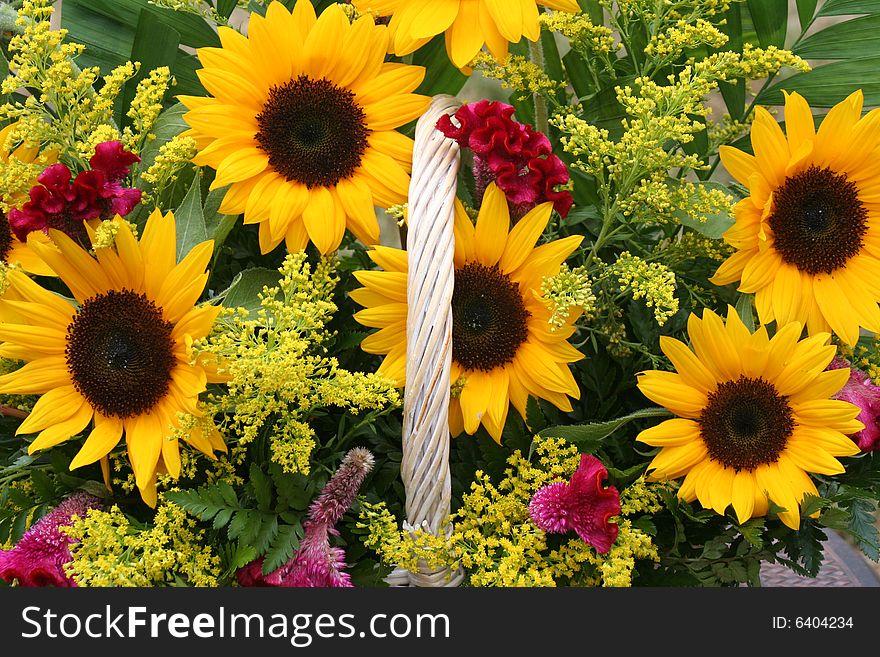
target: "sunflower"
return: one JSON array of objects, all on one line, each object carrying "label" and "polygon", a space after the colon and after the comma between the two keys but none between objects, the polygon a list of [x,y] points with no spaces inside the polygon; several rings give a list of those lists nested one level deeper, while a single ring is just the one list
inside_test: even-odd
[{"label": "sunflower", "polygon": [[875,109],[860,119],[863,98],[859,90],[830,110],[817,131],[808,103],[796,92],[785,96],[786,136],[767,111],[757,107],[751,138],[755,156],[723,145],[720,158],[732,176],[748,187],[750,195],[735,207],[736,223],[723,236],[737,251],[719,267],[711,282],[722,285],[739,281],[739,291],[753,294],[761,323],[775,321],[781,326],[794,320],[806,325],[810,334],[832,331],[851,346],[859,339],[860,327],[880,332],[880,170],[880,110]]},{"label": "sunflower", "polygon": [[[543,278],[558,273],[561,263],[579,246],[583,236],[572,236],[535,247],[550,218],[552,202],[541,204],[527,214],[510,230],[509,210],[504,194],[493,182],[486,190],[475,227],[457,200],[455,214],[454,290],[452,300],[452,362],[450,383],[461,393],[451,399],[449,409],[451,434],[475,433],[481,423],[499,443],[511,402],[525,419],[528,395],[544,399],[565,411],[573,410],[568,397],[579,398],[580,392],[567,364],[583,359],[583,355],[566,341],[574,332],[575,313],[571,313],[565,326],[554,331],[548,321],[551,314],[539,295]],[[357,271],[356,278],[365,286],[350,293],[355,301],[366,308],[353,315],[362,325],[381,329],[363,340],[361,347],[368,353],[386,355],[378,371],[403,386],[405,381],[407,298],[407,252],[379,245],[369,252],[372,260],[386,271]]]},{"label": "sunflower", "polygon": [[847,383],[849,369],[825,370],[837,351],[826,332],[800,340],[803,326],[796,322],[786,324],[770,339],[764,326],[751,334],[731,307],[726,322],[707,309],[701,320],[692,314],[687,329],[693,350],[678,340],[661,336],[661,348],[678,372],[648,371],[639,374],[638,387],[645,396],[679,416],[641,432],[636,439],[661,449],[648,467],[652,480],[671,480],[685,476],[677,495],[690,502],[698,499],[704,508],[711,508],[721,515],[731,504],[740,523],[768,513],[770,500],[786,510],[778,514],[782,522],[797,531],[800,521],[799,506],[805,494],[819,495],[807,472],[829,475],[845,472],[837,457],[857,454],[860,448],[847,436],[864,428],[856,418],[860,411],[855,405],[830,398]]},{"label": "sunflower", "polygon": [[347,226],[366,245],[379,242],[379,226],[374,207],[404,203],[408,191],[413,141],[394,129],[422,115],[431,99],[411,92],[424,80],[424,67],[384,62],[389,36],[386,26],[377,26],[368,15],[350,23],[339,6],[333,3],[317,18],[310,0],[299,0],[290,14],[280,2],[270,4],[265,15],[251,14],[247,37],[225,26],[218,29],[223,48],[202,48],[197,51],[203,67],[197,74],[213,98],[180,97],[189,111],[183,116],[199,149],[193,162],[217,169],[212,190],[230,185],[220,209],[224,214],[244,214],[244,224],[259,223],[260,250],[266,254],[284,240],[290,252],[301,250],[311,241],[325,254],[339,247]]},{"label": "sunflower", "polygon": [[[6,264],[16,265],[33,274],[44,276],[54,276],[52,270],[23,242],[16,237],[11,228],[5,213],[0,212],[0,261]],[[0,166],[9,164],[10,158],[14,159],[26,164],[34,163],[39,155],[39,149],[20,145],[10,151],[7,144],[11,133],[17,128],[17,124],[11,124],[0,130]],[[46,158],[46,164],[52,164],[56,158],[53,152],[43,153]],[[47,243],[49,238],[40,232],[32,238]],[[26,195],[20,199],[22,203],[28,199]],[[30,185],[36,185],[35,178]]]},{"label": "sunflower", "polygon": [[[76,305],[43,288],[20,271],[9,272],[9,283],[21,300],[3,299],[0,306],[26,319],[26,323],[0,323],[0,356],[28,361],[19,370],[0,377],[0,394],[35,394],[41,396],[16,434],[38,434],[29,447],[29,453],[53,447],[82,432],[92,420],[95,424],[69,467],[73,469],[105,459],[124,434],[136,483],[145,502],[155,507],[157,470],[178,477],[180,470],[179,445],[171,436],[180,412],[200,416],[197,401],[212,373],[197,362],[191,362],[191,342],[207,335],[220,309],[216,306],[194,307],[207,281],[206,267],[212,255],[213,242],[202,242],[176,264],[176,236],[174,216],[156,211],[149,218],[139,242],[126,222],[117,217],[118,228],[114,246],[97,249],[93,257],[63,232],[49,229],[55,248],[30,240],[29,245],[71,290]],[[214,450],[226,451],[218,432],[191,432],[186,441],[211,457]]]},{"label": "sunflower", "polygon": [[533,42],[540,38],[539,12],[538,5],[567,12],[577,12],[581,10],[577,0],[352,0],[352,4],[359,10],[373,12],[381,16],[391,16],[389,26],[393,35],[393,52],[402,56],[415,51],[437,35],[445,32],[446,49],[450,60],[458,68],[465,69],[485,44],[496,60],[503,61],[507,58],[509,42],[520,42],[522,35]]}]

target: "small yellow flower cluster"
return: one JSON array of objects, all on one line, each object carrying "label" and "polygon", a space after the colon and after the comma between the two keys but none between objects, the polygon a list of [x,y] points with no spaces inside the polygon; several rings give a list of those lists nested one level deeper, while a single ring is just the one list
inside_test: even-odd
[{"label": "small yellow flower cluster", "polygon": [[644,49],[645,53],[661,61],[671,61],[687,50],[707,45],[713,48],[720,48],[728,42],[728,36],[722,32],[710,22],[700,18],[693,22],[679,21],[666,30],[654,35]]},{"label": "small yellow flower cluster", "polygon": [[406,222],[408,206],[407,202],[402,204],[395,204],[385,209],[385,213],[390,217],[395,220],[398,226],[403,226]]},{"label": "small yellow flower cluster", "polygon": [[539,17],[539,21],[542,27],[548,31],[561,34],[569,39],[571,47],[585,56],[596,55],[606,55],[618,50],[623,46],[619,43],[615,44],[612,30],[604,25],[595,25],[586,13],[572,13],[559,11],[555,12],[542,13]]},{"label": "small yellow flower cluster", "polygon": [[596,297],[593,291],[593,283],[584,267],[570,268],[564,263],[556,275],[544,278],[541,287],[541,295],[544,302],[551,309],[551,315],[548,321],[553,330],[558,330],[565,325],[573,310],[581,309],[584,321],[589,321],[596,313]]},{"label": "small yellow flower cluster", "polygon": [[728,258],[736,250],[723,240],[710,238],[690,230],[684,232],[676,239],[664,244],[658,245],[657,252],[662,251],[664,262],[670,266],[674,263],[691,261],[698,258],[706,258],[720,263]]},{"label": "small yellow flower cluster", "polygon": [[156,137],[150,132],[163,107],[162,101],[169,88],[174,82],[167,65],[152,70],[139,82],[127,113],[128,117],[132,120],[132,126],[124,128],[122,140],[127,149],[138,154],[147,141],[152,141]]},{"label": "small yellow flower cluster", "polygon": [[751,113],[745,121],[738,121],[733,119],[729,114],[725,113],[720,120],[709,122],[707,129],[711,150],[716,150],[720,145],[729,144],[743,136],[749,133],[750,127],[754,119],[755,114]]},{"label": "small yellow flower cluster", "polygon": [[80,518],[63,530],[78,541],[70,545],[72,560],[64,566],[67,574],[75,580],[78,586],[95,587],[187,586],[204,587],[217,587],[221,568],[220,559],[213,552],[202,531],[197,528],[197,522],[181,508],[161,498],[155,515],[148,527],[140,527],[132,521],[115,505],[107,511],[91,509],[85,518]]},{"label": "small yellow flower cluster", "polygon": [[[211,3],[205,0],[150,0],[150,4],[180,12],[188,13],[196,15],[213,22],[221,24],[227,24],[227,20],[222,17]],[[239,9],[248,9],[251,0],[238,0],[236,4]],[[258,4],[265,4],[263,1]]]},{"label": "small yellow flower cluster", "polygon": [[613,275],[621,287],[621,294],[630,294],[634,300],[644,299],[647,306],[653,309],[655,321],[661,326],[678,311],[679,302],[675,295],[676,289],[675,274],[664,264],[654,262],[650,263],[624,250],[604,275]]},{"label": "small yellow flower cluster", "polygon": [[[509,459],[504,478],[496,487],[485,473],[477,472],[469,492],[463,498],[461,508],[451,516],[452,530],[448,539],[433,536],[421,530],[401,531],[383,503],[369,504],[362,502],[358,526],[368,530],[363,543],[376,551],[385,562],[411,569],[420,563],[433,567],[464,567],[469,586],[555,586],[561,583],[580,585],[630,586],[636,559],[658,559],[657,552],[648,535],[636,528],[625,518],[618,518],[619,536],[607,555],[601,555],[579,537],[568,537],[556,548],[549,548],[546,534],[530,520],[528,508],[532,495],[544,485],[568,479],[578,466],[580,458],[576,447],[560,439],[537,439],[536,450],[537,462],[532,463],[517,451]],[[621,498],[627,514],[657,510],[660,498],[650,484],[638,479],[631,493],[623,492]]]},{"label": "small yellow flower cluster", "polygon": [[[112,247],[115,243],[117,234],[122,224],[115,219],[101,221],[99,225],[95,228],[95,235],[92,244],[92,249],[95,250]],[[129,228],[134,236],[137,237],[137,226],[126,220],[122,219]]]},{"label": "small yellow flower cluster", "polygon": [[693,63],[693,68],[697,74],[707,79],[722,80],[737,78],[744,78],[748,80],[754,80],[761,79],[784,68],[790,68],[799,72],[808,72],[812,69],[808,62],[789,51],[771,45],[766,48],[757,48],[747,43],[743,46],[742,53],[727,51],[716,53]]},{"label": "small yellow flower cluster", "polygon": [[842,342],[838,342],[838,352],[840,356],[847,359],[856,367],[865,372],[875,385],[880,385],[880,335],[875,334],[871,339],[869,345],[861,342],[852,347]]},{"label": "small yellow flower cluster", "polygon": [[551,96],[564,87],[561,83],[550,78],[542,68],[525,57],[518,55],[510,55],[502,64],[493,58],[491,54],[484,52],[480,52],[471,63],[474,70],[478,71],[488,78],[499,80],[503,89],[511,89],[520,92]]},{"label": "small yellow flower cluster", "polygon": [[179,134],[160,146],[159,150],[153,162],[142,175],[142,179],[152,186],[150,196],[157,201],[161,198],[163,191],[171,184],[176,181],[182,169],[191,165],[191,161],[197,151],[196,141],[190,136]]},{"label": "small yellow flower cluster", "polygon": [[218,363],[219,372],[229,377],[225,393],[208,396],[205,410],[206,416],[224,415],[220,425],[229,442],[234,436],[240,446],[251,442],[262,432],[268,434],[272,458],[287,471],[308,474],[310,467],[309,459],[318,439],[307,420],[317,409],[333,406],[354,412],[393,407],[401,402],[395,383],[378,375],[347,371],[339,366],[337,359],[327,356],[327,346],[333,336],[326,327],[337,308],[331,299],[337,280],[334,259],[325,257],[312,269],[304,252],[288,255],[280,269],[282,276],[277,286],[264,289],[260,296],[261,307],[253,313],[244,308],[227,309],[216,322],[214,332],[200,344],[195,345],[195,352]]}]

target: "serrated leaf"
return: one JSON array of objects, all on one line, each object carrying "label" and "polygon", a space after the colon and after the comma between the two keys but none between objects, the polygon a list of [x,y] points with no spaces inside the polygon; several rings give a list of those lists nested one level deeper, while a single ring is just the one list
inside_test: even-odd
[{"label": "serrated leaf", "polygon": [[41,502],[51,502],[55,500],[56,495],[56,491],[54,483],[51,478],[47,475],[45,471],[38,469],[32,469],[30,475],[31,481],[37,496],[37,500]]},{"label": "serrated leaf", "polygon": [[214,518],[212,525],[214,529],[220,529],[227,525],[230,521],[234,512],[234,509],[220,509]]},{"label": "serrated leaf", "polygon": [[871,501],[859,499],[854,501],[850,507],[851,517],[848,530],[856,541],[857,545],[867,557],[876,562],[880,557],[880,542],[876,525],[876,516],[877,504]]},{"label": "serrated leaf", "polygon": [[298,548],[300,543],[300,536],[297,530],[299,526],[289,525],[283,525],[278,528],[278,532],[269,549],[265,556],[263,567],[263,573],[267,574],[287,562]]},{"label": "serrated leaf", "polygon": [[272,542],[277,536],[279,529],[277,517],[268,518],[262,515],[259,529],[254,539],[253,544],[259,554],[265,554]]},{"label": "serrated leaf", "polygon": [[238,506],[238,499],[235,491],[229,483],[225,481],[220,481],[216,486],[227,505],[235,507]]},{"label": "serrated leaf", "polygon": [[532,432],[537,433],[547,428],[547,420],[543,412],[537,399],[529,394],[527,401],[526,408],[526,423],[528,427]]},{"label": "serrated leaf", "polygon": [[177,237],[177,259],[179,263],[194,247],[208,240],[208,235],[202,208],[201,189],[201,174],[197,174],[194,178],[193,182],[182,203],[174,212]]},{"label": "serrated leaf", "polygon": [[800,513],[802,517],[808,517],[830,505],[832,501],[807,493],[806,493],[801,502]]},{"label": "serrated leaf", "polygon": [[622,417],[603,422],[578,425],[565,425],[550,427],[537,434],[542,437],[562,438],[578,446],[580,451],[584,453],[595,450],[603,439],[609,436],[626,424],[634,420],[656,417],[667,417],[671,415],[667,409],[656,407],[652,407],[639,410]]},{"label": "serrated leaf", "polygon": [[256,463],[252,463],[250,469],[250,478],[249,482],[253,488],[258,507],[262,511],[267,511],[271,508],[273,499],[273,488],[272,481],[260,468]]}]

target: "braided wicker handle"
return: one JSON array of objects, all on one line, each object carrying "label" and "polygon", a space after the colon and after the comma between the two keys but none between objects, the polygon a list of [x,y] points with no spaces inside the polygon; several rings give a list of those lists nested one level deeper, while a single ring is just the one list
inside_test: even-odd
[{"label": "braided wicker handle", "polygon": [[[450,511],[451,492],[448,415],[452,345],[451,303],[454,283],[454,248],[453,225],[456,179],[460,164],[459,145],[434,128],[439,118],[456,110],[461,103],[452,96],[438,95],[416,125],[412,175],[409,191],[407,248],[409,265],[407,288],[408,315],[407,328],[406,379],[401,472],[406,494],[407,529],[418,529],[437,535],[447,532],[446,521]],[[422,566],[416,573],[399,569],[385,580],[394,585],[433,586],[456,586],[464,576],[461,570],[451,574],[447,568],[436,570]]]}]

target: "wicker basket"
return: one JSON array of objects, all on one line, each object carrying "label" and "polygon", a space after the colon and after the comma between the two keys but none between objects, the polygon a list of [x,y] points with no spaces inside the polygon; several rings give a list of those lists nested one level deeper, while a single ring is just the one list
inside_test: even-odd
[{"label": "wicker basket", "polygon": [[[434,128],[441,115],[454,113],[461,103],[452,96],[438,94],[416,125],[412,175],[409,191],[407,249],[408,254],[406,383],[404,399],[401,476],[406,492],[406,520],[403,527],[411,531],[417,528],[439,536],[450,531],[445,524],[450,511],[451,493],[448,416],[452,346],[451,302],[454,282],[454,251],[453,222],[456,181],[460,163],[459,145]],[[429,568],[423,565],[416,572],[397,568],[386,580],[391,586],[457,586],[463,578],[463,572]]]}]

